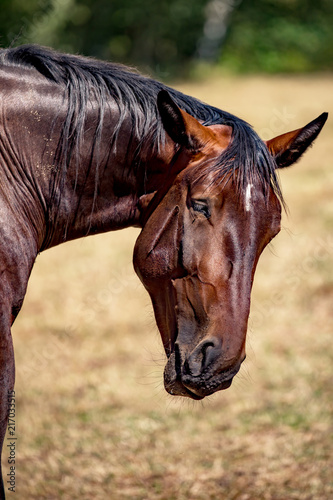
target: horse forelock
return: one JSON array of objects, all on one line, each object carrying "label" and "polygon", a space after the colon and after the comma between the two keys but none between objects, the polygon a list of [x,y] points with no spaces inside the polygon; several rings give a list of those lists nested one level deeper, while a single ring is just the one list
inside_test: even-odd
[{"label": "horse forelock", "polygon": [[209,158],[195,170],[192,180],[194,184],[202,183],[205,179],[209,179],[209,187],[218,187],[222,188],[232,178],[238,195],[242,199],[246,194],[247,185],[260,185],[266,198],[268,198],[269,191],[271,188],[282,204],[286,209],[277,173],[274,159],[269,152],[265,144],[259,137],[249,124],[241,120],[223,122],[233,128],[231,140],[227,148],[218,156],[214,158]]}]

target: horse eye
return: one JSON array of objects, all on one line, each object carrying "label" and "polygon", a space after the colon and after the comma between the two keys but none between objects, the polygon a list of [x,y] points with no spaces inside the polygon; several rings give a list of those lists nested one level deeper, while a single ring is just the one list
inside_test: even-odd
[{"label": "horse eye", "polygon": [[207,218],[209,218],[211,215],[209,207],[207,201],[205,200],[192,199],[191,201],[191,205],[194,211],[201,213]]}]

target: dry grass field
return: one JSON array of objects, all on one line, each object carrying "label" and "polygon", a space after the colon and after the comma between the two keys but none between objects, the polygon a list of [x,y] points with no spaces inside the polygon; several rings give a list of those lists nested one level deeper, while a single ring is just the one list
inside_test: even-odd
[{"label": "dry grass field", "polygon": [[[164,390],[162,377],[165,360],[148,296],[132,270],[132,249],[139,231],[132,229],[76,241],[48,251],[38,257],[32,276],[24,306],[13,328],[17,367],[16,396],[17,400],[16,493],[8,493],[8,499],[122,500],[328,500],[333,498],[332,406],[333,394],[332,362],[333,304],[333,123],[332,114],[315,145],[298,164],[279,174],[290,213],[283,215],[283,230],[261,257],[255,278],[247,344],[247,359],[231,388],[198,403],[170,397]],[[293,77],[223,77],[214,74],[208,81],[177,84],[180,89],[248,120],[265,139],[304,125],[324,111],[333,112],[333,76]],[[6,449],[3,455],[6,475],[8,453]]]}]

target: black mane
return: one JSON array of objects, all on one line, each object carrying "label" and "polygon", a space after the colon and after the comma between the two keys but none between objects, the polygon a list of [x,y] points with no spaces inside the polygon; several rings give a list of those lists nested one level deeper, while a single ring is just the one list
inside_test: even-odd
[{"label": "black mane", "polygon": [[[216,161],[214,167],[214,182],[222,182],[228,174],[238,172],[237,185],[242,191],[248,182],[259,178],[266,192],[268,186],[272,186],[279,198],[283,201],[275,169],[275,163],[266,146],[248,123],[226,112],[186,95],[150,78],[145,77],[128,67],[79,56],[62,54],[47,48],[34,45],[25,45],[18,48],[0,50],[0,64],[28,67],[35,69],[43,76],[66,89],[68,97],[68,111],[58,149],[57,161],[67,167],[76,146],[81,144],[86,113],[87,105],[93,94],[99,103],[100,113],[100,123],[96,130],[95,137],[97,147],[100,136],[104,113],[110,96],[116,102],[119,110],[119,121],[110,140],[110,148],[114,145],[123,120],[129,115],[131,117],[133,138],[141,145],[147,137],[158,147],[164,140],[165,134],[161,121],[158,116],[156,101],[158,92],[163,89],[168,91],[177,105],[207,125],[220,124],[230,125],[233,130],[232,142]],[[139,160],[139,149],[135,158]]]}]

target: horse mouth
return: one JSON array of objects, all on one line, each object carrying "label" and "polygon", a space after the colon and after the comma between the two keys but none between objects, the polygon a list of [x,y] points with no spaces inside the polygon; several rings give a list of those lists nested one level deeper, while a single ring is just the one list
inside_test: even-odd
[{"label": "horse mouth", "polygon": [[180,380],[178,380],[167,382],[165,379],[165,388],[168,393],[173,396],[177,396],[188,397],[194,400],[201,400],[206,396],[202,396],[196,393],[184,386]]},{"label": "horse mouth", "polygon": [[228,389],[231,385],[234,377],[239,370],[240,365],[232,370],[228,370],[225,372],[220,372],[219,374],[202,377],[193,377],[191,378],[182,374],[180,369],[177,366],[175,353],[173,352],[170,356],[164,371],[164,385],[166,390],[170,395],[186,397],[196,400],[200,400],[218,391]]}]

